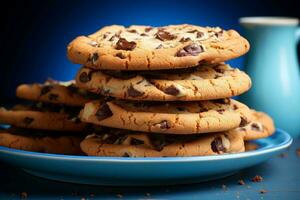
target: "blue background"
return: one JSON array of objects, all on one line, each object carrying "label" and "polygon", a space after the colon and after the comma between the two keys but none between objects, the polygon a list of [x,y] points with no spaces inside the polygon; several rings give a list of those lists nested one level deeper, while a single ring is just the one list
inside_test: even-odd
[{"label": "blue background", "polygon": [[[244,16],[261,16],[265,15],[274,16],[292,16],[296,17],[300,14],[297,9],[296,1],[267,0],[237,1],[230,0],[228,1],[200,1],[187,0],[175,1],[166,1],[162,0],[158,1],[135,1],[60,1],[56,0],[48,1],[18,1],[10,1],[1,6],[1,23],[0,54],[1,58],[0,69],[0,97],[2,102],[6,102],[14,99],[15,88],[18,84],[26,82],[41,82],[50,77],[61,80],[68,80],[73,78],[79,66],[70,63],[66,57],[66,47],[69,42],[77,36],[89,34],[106,25],[117,24],[127,25],[138,24],[157,26],[162,25],[187,23],[205,26],[220,26],[226,29],[232,28],[239,30],[238,22],[238,18]],[[242,67],[242,58],[240,58],[229,62],[236,67]]]}]

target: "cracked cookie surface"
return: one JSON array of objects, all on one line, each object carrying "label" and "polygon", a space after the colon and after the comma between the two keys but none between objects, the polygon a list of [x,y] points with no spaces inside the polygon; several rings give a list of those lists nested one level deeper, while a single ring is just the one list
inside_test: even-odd
[{"label": "cracked cookie surface", "polygon": [[213,65],[205,65],[194,68],[171,70],[147,71],[116,71],[100,70],[96,71],[86,67],[81,68],[77,74],[76,79],[76,85],[80,88],[103,95],[115,97],[121,99],[156,101],[191,101],[217,99],[229,97],[238,95],[248,90],[251,86],[251,80],[249,76],[238,69],[234,69],[225,64],[215,64]]},{"label": "cracked cookie surface", "polygon": [[16,96],[20,98],[34,101],[38,101],[57,104],[62,104],[72,106],[83,106],[87,102],[91,100],[96,99],[97,95],[86,91],[75,86],[74,81],[62,82],[52,80],[48,80],[43,84],[36,83],[32,84],[23,84],[18,86],[16,92]]},{"label": "cracked cookie surface", "polygon": [[40,103],[35,104],[31,106],[19,105],[14,106],[12,109],[8,110],[4,108],[0,108],[0,124],[7,124],[12,125],[17,127],[26,128],[46,130],[61,131],[72,131],[77,132],[85,130],[86,124],[81,122],[78,117],[78,114],[81,108],[79,107],[74,107],[60,106],[51,104],[47,104],[39,102]]},{"label": "cracked cookie surface", "polygon": [[244,54],[248,51],[250,46],[247,40],[241,36],[234,30],[230,30],[226,31],[218,27],[214,28],[210,27],[203,27],[185,24],[180,25],[173,25],[161,27],[137,26],[131,26],[127,28],[123,26],[114,25],[105,27],[95,33],[88,36],[80,36],[75,39],[69,44],[67,49],[68,57],[72,62],[97,69],[124,70],[146,70],[167,69],[184,68],[196,66],[200,63],[218,63],[238,57]]},{"label": "cracked cookie surface", "polygon": [[[16,149],[29,151],[45,153],[66,154],[78,155],[82,154],[80,147],[80,143],[83,138],[81,137],[68,135],[64,135],[64,133],[52,133],[45,134],[45,131],[39,131],[30,129],[11,128],[3,130],[0,130],[0,146],[3,146]],[[53,134],[57,134],[54,138]]]},{"label": "cracked cookie surface", "polygon": [[219,99],[219,100],[187,102],[143,102],[121,101],[95,101],[87,103],[84,108],[80,113],[80,119],[84,122],[115,128],[146,132],[173,134],[192,134],[214,132],[229,130],[246,124],[251,121],[250,111],[247,106],[237,101],[230,99]]},{"label": "cracked cookie surface", "polygon": [[152,134],[133,132],[122,130],[111,130],[109,131],[105,131],[100,134],[95,134],[89,135],[82,141],[80,145],[83,152],[90,156],[102,156],[125,157],[176,157],[197,156],[216,155],[230,153],[244,152],[244,143],[242,134],[233,134],[225,132],[223,133],[216,133],[201,135],[167,135],[154,133]]}]

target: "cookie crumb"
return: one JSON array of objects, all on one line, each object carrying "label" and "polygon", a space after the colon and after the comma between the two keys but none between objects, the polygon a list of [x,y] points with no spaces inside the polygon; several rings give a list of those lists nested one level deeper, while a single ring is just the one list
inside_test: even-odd
[{"label": "cookie crumb", "polygon": [[245,183],[242,179],[238,181],[238,184],[241,185],[245,185]]},{"label": "cookie crumb", "polygon": [[251,179],[253,183],[254,182],[261,182],[263,179],[264,178],[258,175],[257,175]]},{"label": "cookie crumb", "polygon": [[259,191],[261,194],[264,194],[268,192],[267,190],[263,189]]},{"label": "cookie crumb", "polygon": [[27,199],[28,195],[27,192],[21,192],[20,197],[21,195],[21,199]]},{"label": "cookie crumb", "polygon": [[123,195],[121,194],[117,194],[115,195],[119,198],[123,198]]},{"label": "cookie crumb", "polygon": [[297,148],[296,151],[297,156],[300,157],[300,148]]}]

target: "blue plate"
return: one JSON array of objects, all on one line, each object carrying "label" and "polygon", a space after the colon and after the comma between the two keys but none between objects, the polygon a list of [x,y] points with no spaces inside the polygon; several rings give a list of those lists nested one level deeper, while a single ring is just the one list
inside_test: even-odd
[{"label": "blue plate", "polygon": [[73,156],[52,154],[38,153],[12,149],[4,147],[0,147],[0,159],[7,163],[20,168],[29,173],[37,176],[49,179],[67,182],[98,185],[131,186],[166,185],[195,183],[219,178],[231,175],[242,169],[258,164],[267,160],[273,156],[279,153],[292,144],[292,138],[284,131],[277,129],[276,133],[270,137],[254,141],[260,147],[256,150],[242,153],[212,156],[159,158],[131,158],[99,157]]}]

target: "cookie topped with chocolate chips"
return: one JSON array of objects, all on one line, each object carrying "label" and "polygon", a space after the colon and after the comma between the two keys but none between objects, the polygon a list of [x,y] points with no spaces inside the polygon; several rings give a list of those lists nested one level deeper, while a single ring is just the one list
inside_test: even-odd
[{"label": "cookie topped with chocolate chips", "polygon": [[[78,72],[76,79],[77,86],[91,92],[114,97],[121,99],[139,100],[148,101],[191,101],[217,99],[230,97],[238,95],[248,90],[251,86],[251,80],[248,75],[238,69],[232,68],[228,65],[221,63],[220,64],[202,65],[197,67],[184,69],[147,71],[124,71],[102,70],[95,70],[85,67],[81,68]],[[89,74],[89,81],[83,80],[81,78],[83,74]]]},{"label": "cookie topped with chocolate chips", "polygon": [[251,118],[250,111],[247,106],[235,100],[229,99],[220,99],[220,100],[185,102],[162,102],[122,101],[118,100],[110,101],[95,101],[87,103],[80,114],[80,119],[84,122],[108,127],[147,132],[170,134],[194,134],[216,132],[229,130],[241,126],[250,122]]},{"label": "cookie topped with chocolate chips", "polygon": [[58,104],[62,104],[70,106],[83,106],[87,102],[92,100],[101,98],[100,95],[94,94],[96,93],[91,93],[83,89],[81,89],[76,86],[74,81],[62,82],[57,81],[53,80],[49,80],[42,84],[38,83],[30,84],[22,84],[17,87],[16,92],[16,96],[20,98],[35,101],[45,102],[49,103]]},{"label": "cookie topped with chocolate chips", "polygon": [[99,133],[95,133],[87,136],[80,144],[82,150],[89,156],[101,156],[124,157],[175,157],[198,156],[216,155],[223,154],[244,152],[243,134],[233,134],[228,132],[224,132],[201,135],[168,135],[153,133],[149,134],[141,132],[135,132],[123,130],[118,130],[112,129]]},{"label": "cookie topped with chocolate chips", "polygon": [[160,27],[138,26],[133,26],[127,27],[114,25],[105,27],[95,33],[88,36],[79,36],[70,43],[67,50],[69,59],[73,62],[87,66],[96,69],[119,70],[148,70],[167,69],[184,68],[196,66],[200,63],[217,63],[238,57],[246,53],[250,47],[248,41],[233,30],[224,30],[218,27],[202,27],[193,25],[183,24],[181,25],[172,25]]}]

